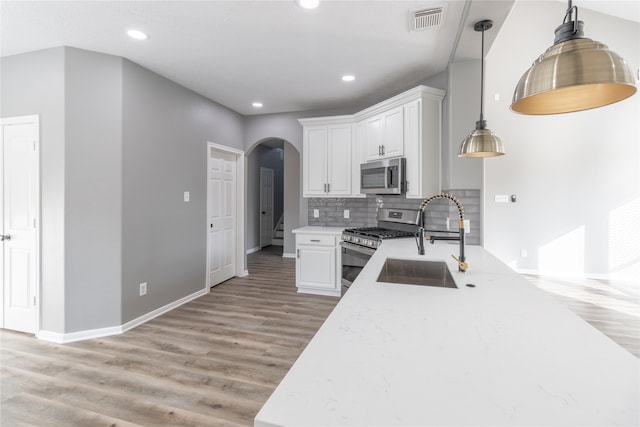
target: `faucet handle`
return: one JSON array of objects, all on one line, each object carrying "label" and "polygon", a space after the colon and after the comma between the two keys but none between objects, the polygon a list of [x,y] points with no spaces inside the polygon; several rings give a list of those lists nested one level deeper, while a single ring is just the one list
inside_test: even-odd
[{"label": "faucet handle", "polygon": [[465,272],[468,268],[468,263],[467,263],[464,261],[462,261],[454,255],[452,253],[452,258],[458,263],[459,269],[460,271]]}]

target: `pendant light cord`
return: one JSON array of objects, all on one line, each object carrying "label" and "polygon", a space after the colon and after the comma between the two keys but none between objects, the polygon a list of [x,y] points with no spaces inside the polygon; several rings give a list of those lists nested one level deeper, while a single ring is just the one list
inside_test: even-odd
[{"label": "pendant light cord", "polygon": [[485,30],[483,26],[482,32],[481,60],[481,95],[480,104],[481,102],[480,109],[480,123],[484,122],[484,36]]}]

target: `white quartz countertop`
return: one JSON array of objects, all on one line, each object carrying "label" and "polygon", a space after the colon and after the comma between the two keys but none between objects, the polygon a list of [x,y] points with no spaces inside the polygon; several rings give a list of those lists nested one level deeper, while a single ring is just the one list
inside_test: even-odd
[{"label": "white quartz countertop", "polygon": [[[460,273],[450,255],[458,252],[457,244],[426,244],[426,256],[418,256],[414,239],[386,239],[255,418],[255,426],[505,426],[509,425],[568,426],[640,425],[640,361],[480,247],[466,246],[468,272]],[[375,282],[386,257],[413,259],[446,260],[459,289],[380,283]]]},{"label": "white quartz countertop", "polygon": [[344,227],[317,226],[316,226],[305,226],[292,230],[293,233],[322,234],[331,235],[341,235]]}]

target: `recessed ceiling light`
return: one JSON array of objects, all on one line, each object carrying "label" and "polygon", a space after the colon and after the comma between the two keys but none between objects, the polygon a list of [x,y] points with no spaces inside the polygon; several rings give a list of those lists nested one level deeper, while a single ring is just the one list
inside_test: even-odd
[{"label": "recessed ceiling light", "polygon": [[297,0],[298,5],[303,8],[308,9],[312,9],[317,8],[319,4],[319,0]]},{"label": "recessed ceiling light", "polygon": [[131,29],[127,31],[127,35],[132,38],[138,40],[145,40],[149,38],[147,34],[141,31],[133,29]]},{"label": "recessed ceiling light", "polygon": [[345,75],[341,77],[344,82],[351,82],[355,80],[355,76],[351,75]]},{"label": "recessed ceiling light", "polygon": [[260,108],[264,106],[263,105],[261,102],[254,102],[253,101],[252,106],[256,108]]}]

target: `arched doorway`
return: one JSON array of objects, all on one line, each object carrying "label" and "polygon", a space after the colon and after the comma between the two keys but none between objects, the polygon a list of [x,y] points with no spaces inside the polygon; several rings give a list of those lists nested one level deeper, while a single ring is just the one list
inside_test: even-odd
[{"label": "arched doorway", "polygon": [[[247,156],[247,227],[246,242],[247,254],[260,250],[264,247],[276,245],[282,246],[282,257],[295,257],[295,242],[291,231],[300,225],[300,205],[301,197],[300,174],[300,155],[297,149],[289,142],[280,138],[266,138],[254,144]],[[265,205],[264,197],[265,183],[261,184],[261,177],[270,174],[264,170],[273,170],[273,200],[271,213],[262,209]],[[264,227],[265,219],[271,227],[272,237],[265,242],[265,233],[261,231],[261,220]]]}]

